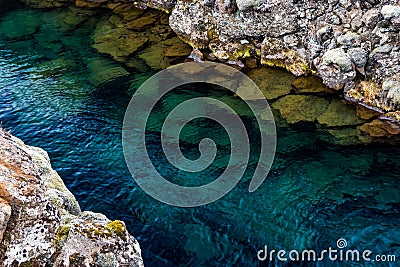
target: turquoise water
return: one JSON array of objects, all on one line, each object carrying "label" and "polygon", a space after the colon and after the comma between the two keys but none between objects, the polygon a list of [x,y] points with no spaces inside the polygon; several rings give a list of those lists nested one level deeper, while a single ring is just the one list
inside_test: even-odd
[{"label": "turquoise water", "polygon": [[[277,152],[273,168],[264,184],[254,193],[248,193],[248,184],[258,151],[253,149],[250,167],[235,189],[218,201],[203,207],[185,209],[168,206],[149,197],[135,184],[128,171],[123,157],[121,141],[122,120],[130,98],[128,91],[135,90],[141,80],[154,72],[139,73],[133,70],[123,74],[121,66],[91,49],[93,29],[101,18],[88,18],[75,27],[60,23],[59,15],[64,11],[39,11],[24,9],[13,11],[1,9],[0,40],[0,120],[3,126],[30,145],[39,146],[48,151],[54,167],[80,202],[82,209],[105,213],[110,219],[124,219],[129,230],[140,242],[146,266],[253,266],[262,265],[257,259],[257,251],[267,245],[271,249],[299,250],[336,248],[336,239],[345,238],[352,249],[370,249],[376,254],[394,254],[400,257],[400,149],[396,147],[372,146],[336,146],[325,142],[312,125],[289,128],[278,128]],[[175,170],[169,166],[161,152],[157,122],[178,103],[195,96],[211,96],[222,99],[234,106],[242,114],[246,114],[246,106],[238,100],[215,88],[184,87],[167,96],[153,113],[154,128],[149,129],[147,140],[148,149],[155,165],[168,179],[192,185],[204,184],[214,179],[222,172],[229,149],[223,129],[207,120],[197,121],[188,126],[183,134],[182,150],[190,158],[198,157],[196,142],[207,136],[213,137],[220,148],[217,161],[207,173],[192,177]],[[253,141],[252,146],[257,148],[257,131],[252,127],[254,120],[248,116],[243,116]],[[269,266],[315,266],[315,264],[270,262]],[[323,262],[318,266],[349,266],[358,264]],[[111,68],[116,74],[113,79],[106,75]],[[361,262],[359,266],[369,265]]]}]

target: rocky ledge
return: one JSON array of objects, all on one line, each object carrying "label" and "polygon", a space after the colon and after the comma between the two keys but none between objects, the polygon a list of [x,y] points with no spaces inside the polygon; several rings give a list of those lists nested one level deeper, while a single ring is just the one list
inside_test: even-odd
[{"label": "rocky ledge", "polygon": [[244,65],[246,58],[256,58],[264,65],[281,67],[285,68],[297,76],[313,74],[321,77],[328,87],[337,90],[344,90],[344,97],[348,100],[360,104],[383,114],[381,118],[400,122],[400,46],[400,7],[398,1],[331,0],[327,1],[267,0],[206,0],[202,1],[177,1],[170,17],[170,26],[180,37],[190,43],[194,48],[211,50],[213,56],[223,61]]},{"label": "rocky ledge", "polygon": [[47,153],[42,149],[25,145],[22,141],[12,136],[0,128],[0,258],[1,266],[143,266],[140,247],[136,239],[127,232],[125,225],[122,221],[111,221],[104,215],[87,211],[82,212],[74,196],[68,190],[59,176],[51,167]]},{"label": "rocky ledge", "polygon": [[[90,8],[96,7],[119,8],[123,5],[140,8],[151,7],[170,12],[169,24],[179,37],[191,45],[194,49],[191,57],[197,60],[214,59],[241,66],[253,66],[255,58],[260,64],[285,68],[297,76],[312,74],[321,77],[328,87],[337,90],[343,90],[346,99],[381,113],[381,119],[400,122],[400,52],[399,48],[400,34],[400,6],[397,0],[368,1],[358,0],[299,1],[295,0],[197,0],[193,1],[169,0],[144,0],[138,1],[116,0],[76,0],[75,5]],[[68,0],[25,0],[28,4],[39,7],[50,7],[66,5],[75,2]]]}]

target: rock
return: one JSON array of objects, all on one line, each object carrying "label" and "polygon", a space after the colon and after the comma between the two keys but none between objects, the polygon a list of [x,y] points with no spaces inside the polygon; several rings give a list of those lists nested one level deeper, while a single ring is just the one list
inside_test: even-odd
[{"label": "rock", "polygon": [[60,218],[57,211],[46,194],[46,188],[43,182],[40,178],[40,172],[31,155],[31,149],[23,145],[21,141],[15,139],[1,129],[0,134],[0,197],[7,202],[11,208],[11,212],[6,231],[3,234],[3,240],[0,246],[0,262],[5,266],[19,265],[23,263],[35,263],[43,267],[46,262],[55,252],[55,247],[53,243],[53,237],[60,222]]},{"label": "rock", "polygon": [[272,104],[272,108],[279,110],[281,115],[288,123],[292,124],[300,122],[313,122],[325,112],[329,106],[329,101],[323,98],[315,96],[305,95],[288,95],[278,100]]},{"label": "rock", "polygon": [[117,266],[121,265],[132,266],[144,266],[140,254],[140,248],[138,243],[133,237],[128,234],[125,225],[122,221],[111,221],[100,214],[86,212],[80,216],[71,220],[67,223],[60,226],[58,233],[59,242],[62,242],[62,248],[59,250],[55,259],[54,266],[83,266],[87,265],[94,266]]},{"label": "rock", "polygon": [[151,16],[144,16],[146,17],[141,17],[132,21],[127,24],[126,23],[126,28],[133,30],[140,31],[149,26],[155,23],[157,20],[155,17]]},{"label": "rock", "polygon": [[170,57],[181,57],[185,56],[186,57],[190,55],[192,51],[192,48],[188,45],[184,43],[177,43],[165,49],[164,54],[165,52],[165,56]]},{"label": "rock", "polygon": [[250,8],[255,7],[256,7],[262,3],[262,0],[236,0],[236,4],[239,10],[240,11],[244,11]]},{"label": "rock", "polygon": [[296,76],[305,75],[310,72],[310,68],[306,60],[301,57],[296,51],[287,47],[284,42],[278,39],[270,38],[265,38],[262,44],[261,49],[261,63],[268,66],[279,67],[284,68],[291,72]]},{"label": "rock", "polygon": [[357,104],[356,109],[357,117],[358,115],[361,119],[368,120],[369,120],[380,115],[381,114],[373,110],[365,108],[365,107],[358,105]]},{"label": "rock", "polygon": [[346,48],[356,47],[360,46],[360,36],[356,33],[349,31],[344,34],[345,35],[340,36],[337,38],[337,42],[341,47]]},{"label": "rock", "polygon": [[381,13],[385,20],[386,19],[391,19],[391,18],[400,16],[400,6],[390,5],[384,5],[383,7],[382,5]]},{"label": "rock", "polygon": [[22,0],[22,2],[32,7],[39,8],[57,8],[62,7],[73,4],[76,1],[74,0]]},{"label": "rock", "polygon": [[120,27],[116,27],[108,22],[100,22],[97,26],[94,35],[94,40],[95,44],[93,46],[96,50],[102,53],[111,55],[115,60],[124,62],[130,56],[144,47],[148,43],[148,38],[144,36],[140,33],[136,33],[124,28]]},{"label": "rock", "polygon": [[367,52],[362,48],[352,48],[348,50],[348,54],[353,62],[357,68],[364,68],[367,62]]},{"label": "rock", "polygon": [[172,57],[177,58],[175,57],[187,56],[192,50],[189,46],[185,44],[178,38],[174,37],[169,39],[164,40],[149,46],[142,51],[138,53],[138,57],[144,61],[150,67],[155,70],[159,70],[167,68],[171,63],[170,59],[166,57]]},{"label": "rock", "polygon": [[316,62],[318,73],[323,79],[324,83],[329,87],[336,90],[341,90],[345,85],[353,80],[356,76],[356,72],[353,66],[352,58],[341,48],[337,48],[329,50],[323,55],[322,60]]},{"label": "rock", "polygon": [[345,146],[351,145],[355,145],[360,144],[359,135],[359,130],[355,128],[345,128],[341,129],[329,129],[325,130],[326,132],[330,134],[331,138],[325,139],[327,141],[334,144],[339,145],[347,145]]},{"label": "rock", "polygon": [[76,0],[75,4],[79,7],[90,8],[98,7],[107,2],[107,0]]},{"label": "rock", "polygon": [[382,89],[385,94],[386,92],[386,100],[387,106],[391,107],[392,108],[396,108],[400,106],[400,81],[388,80],[390,81],[384,81],[382,85]]},{"label": "rock", "polygon": [[27,36],[32,35],[37,31],[41,23],[41,19],[40,18],[41,14],[35,10],[29,11],[30,15],[27,15],[26,11],[20,11],[16,10],[7,14],[2,20],[0,26],[0,32],[4,32],[6,37],[11,39],[20,38]]},{"label": "rock", "polygon": [[322,79],[318,77],[314,76],[302,76],[297,78],[293,81],[291,85],[296,89],[298,93],[321,93],[328,92],[329,90],[327,86],[323,84]]},{"label": "rock", "polygon": [[332,99],[328,107],[323,114],[319,115],[317,119],[318,123],[319,123],[328,127],[338,127],[358,125],[366,121],[357,116],[356,110],[354,105],[347,103],[343,100]]},{"label": "rock", "polygon": [[348,72],[352,70],[352,58],[341,48],[337,48],[328,51],[324,54],[323,59],[323,63],[327,65],[332,64],[336,65],[341,70],[345,72]]},{"label": "rock", "polygon": [[345,97],[349,100],[358,103],[356,102],[361,102],[367,104],[367,106],[374,106],[381,97],[381,91],[380,86],[376,83],[369,81],[362,81],[354,88],[350,88],[352,89],[345,90]]},{"label": "rock", "polygon": [[[262,67],[249,71],[247,74],[257,85],[263,93],[265,97],[269,100],[274,99],[281,97],[290,93],[292,89],[291,84],[295,77],[289,73],[283,73],[277,70],[270,68]],[[244,88],[245,92],[242,94],[247,95],[247,99],[252,99],[252,93],[248,92],[248,88]],[[237,90],[241,90],[241,87]]]},{"label": "rock", "polygon": [[52,169],[46,152],[41,149],[25,145],[22,141],[12,136],[0,128],[0,260],[3,266],[103,266],[120,266],[124,264],[128,266],[143,266],[139,244],[127,231],[123,222],[119,221],[112,222],[103,215],[90,212],[81,212],[75,197],[69,192],[56,172]]},{"label": "rock", "polygon": [[380,15],[380,11],[378,9],[374,8],[367,10],[363,16],[362,20],[363,20],[367,28],[372,28],[376,26],[379,20]]},{"label": "rock", "polygon": [[135,8],[137,7],[130,5],[132,4],[119,4],[119,5],[113,8],[110,7],[110,9],[112,9],[114,13],[126,21],[132,21],[140,17],[145,11],[146,10]]},{"label": "rock", "polygon": [[138,57],[144,61],[150,67],[155,70],[161,70],[166,68],[169,66],[169,62],[165,57],[164,51],[165,47],[163,44],[155,44],[146,48],[146,49],[139,53]]},{"label": "rock", "polygon": [[390,53],[393,48],[393,46],[389,44],[386,44],[384,45],[376,47],[370,54],[369,57],[373,58],[376,54],[381,54],[379,53],[385,54]]},{"label": "rock", "polygon": [[1,198],[0,199],[0,244],[3,239],[4,233],[8,224],[11,214],[11,207],[7,201]]},{"label": "rock", "polygon": [[371,122],[366,123],[358,127],[362,134],[359,139],[367,143],[373,142],[377,142],[382,141],[387,143],[391,141],[395,143],[400,140],[400,127],[397,125],[388,121],[384,121],[377,119]]},{"label": "rock", "polygon": [[129,78],[129,72],[119,65],[111,60],[99,57],[97,58],[92,58],[87,60],[87,67],[90,72],[89,81],[96,87],[104,86],[108,84],[116,83],[123,83],[123,81],[127,81]]}]

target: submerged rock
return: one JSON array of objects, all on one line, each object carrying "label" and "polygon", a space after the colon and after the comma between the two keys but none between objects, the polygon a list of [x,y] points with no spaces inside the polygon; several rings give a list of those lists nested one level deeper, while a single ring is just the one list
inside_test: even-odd
[{"label": "submerged rock", "polygon": [[103,215],[90,212],[82,212],[74,196],[68,190],[59,176],[51,167],[47,154],[44,150],[26,145],[20,140],[1,129],[0,134],[0,260],[3,266],[118,266],[124,264],[128,266],[143,266],[139,244],[127,231],[123,222],[119,221],[112,222]]},{"label": "submerged rock", "polygon": [[148,39],[142,34],[133,32],[123,27],[116,27],[108,21],[106,22],[100,22],[97,26],[94,35],[94,47],[98,52],[111,55],[115,60],[120,61],[125,61],[129,56],[143,48],[148,41]]},{"label": "submerged rock", "polygon": [[105,86],[105,85],[114,83],[117,84],[123,84],[123,82],[129,80],[130,73],[118,64],[109,59],[99,57],[97,58],[91,58],[87,60],[87,67],[90,72],[89,81],[96,87]]},{"label": "submerged rock", "polygon": [[323,98],[317,96],[303,95],[288,95],[278,100],[272,104],[272,108],[279,110],[280,114],[291,124],[299,122],[313,122],[326,111],[329,105],[329,101]]},{"label": "submerged rock", "polygon": [[377,119],[371,122],[367,123],[357,128],[361,131],[362,135],[360,139],[365,142],[371,142],[372,140],[376,141],[397,143],[400,139],[400,127],[397,125],[388,121],[384,121]]},{"label": "submerged rock", "polygon": [[317,122],[328,127],[338,127],[358,125],[366,122],[357,115],[355,106],[347,103],[343,100],[332,99],[328,107],[323,114],[322,114],[317,118]]},{"label": "submerged rock", "polygon": [[[263,67],[261,68],[254,69],[246,73],[257,85],[263,93],[265,97],[269,100],[278,98],[287,95],[291,92],[291,84],[295,77],[289,73],[283,73],[278,70],[270,68]],[[247,88],[243,88],[243,91],[246,90],[245,95],[248,95],[248,99],[252,99],[251,96],[251,92],[247,92]],[[241,86],[238,90],[242,90]]]},{"label": "submerged rock", "polygon": [[22,38],[33,34],[38,31],[41,21],[40,19],[41,13],[35,10],[29,11],[31,13],[27,16],[26,11],[21,11],[17,10],[10,13],[3,18],[0,25],[0,32],[5,33],[6,38],[14,39],[15,38]]}]

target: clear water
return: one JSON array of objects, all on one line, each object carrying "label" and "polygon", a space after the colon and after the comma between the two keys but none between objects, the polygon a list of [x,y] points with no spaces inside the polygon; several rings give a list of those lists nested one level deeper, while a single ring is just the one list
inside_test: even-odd
[{"label": "clear water", "polygon": [[[30,145],[39,146],[48,151],[54,167],[80,202],[82,209],[105,213],[110,219],[124,219],[129,230],[140,242],[146,266],[252,266],[262,265],[257,259],[256,252],[267,244],[270,249],[323,249],[336,246],[336,239],[345,238],[352,249],[370,249],[375,253],[400,255],[400,149],[396,147],[359,146],[343,147],[331,145],[321,140],[313,126],[297,128],[278,128],[278,141],[276,159],[267,180],[256,192],[249,194],[247,190],[253,164],[249,168],[247,174],[233,191],[218,201],[203,207],[186,209],[168,206],[150,198],[132,180],[124,161],[121,143],[121,129],[125,109],[130,99],[128,93],[132,81],[134,91],[142,79],[153,72],[140,73],[130,70],[130,74],[111,82],[107,81],[100,86],[97,80],[102,66],[117,67],[114,62],[91,49],[91,35],[96,24],[102,18],[88,20],[76,28],[60,32],[58,11],[39,11],[24,9],[11,12],[1,6],[0,47],[0,120],[3,126]],[[229,145],[223,136],[224,130],[205,120],[187,126],[182,148],[188,157],[196,158],[198,154],[196,142],[208,135],[218,142],[220,150],[218,160],[208,172],[193,178],[188,184],[196,185],[209,182],[223,170]],[[201,95],[210,95],[226,100],[242,113],[246,113],[244,104],[215,88],[182,88],[164,99],[152,116],[155,122],[178,103],[188,98]],[[188,177],[171,169],[160,151],[159,135],[156,124],[147,137],[149,153],[158,169],[170,179],[185,182]],[[258,134],[252,130],[252,117],[242,116],[255,140]],[[320,266],[346,266],[351,264],[323,262]],[[316,266],[293,262],[290,266]],[[93,68],[93,61],[101,61],[100,67]],[[253,150],[252,163],[256,158],[257,150]],[[271,261],[270,266],[286,264]],[[257,148],[257,140],[252,144]]]}]

